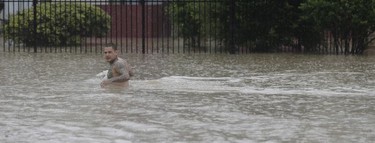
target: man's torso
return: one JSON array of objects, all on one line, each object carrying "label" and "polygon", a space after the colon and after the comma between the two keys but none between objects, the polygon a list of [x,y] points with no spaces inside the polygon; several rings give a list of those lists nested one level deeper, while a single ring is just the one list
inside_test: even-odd
[{"label": "man's torso", "polygon": [[[107,78],[109,79],[113,77],[116,77],[121,75],[118,71],[118,67],[116,65],[122,64],[121,65],[125,66],[126,70],[127,68],[126,72],[129,72],[128,67],[126,66],[127,64],[125,60],[121,58],[117,58],[111,65],[110,63],[110,68],[108,70]],[[111,83],[114,85],[121,86],[128,86],[128,81],[123,81],[121,82],[115,82]]]}]

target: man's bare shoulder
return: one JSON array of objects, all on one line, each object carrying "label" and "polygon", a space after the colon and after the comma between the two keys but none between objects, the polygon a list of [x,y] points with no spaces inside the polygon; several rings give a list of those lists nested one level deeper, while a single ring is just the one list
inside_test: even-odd
[{"label": "man's bare shoulder", "polygon": [[118,60],[114,62],[114,66],[119,67],[120,66],[121,67],[126,65],[127,63],[125,59],[119,58],[118,59]]},{"label": "man's bare shoulder", "polygon": [[130,76],[134,76],[134,72],[132,67],[131,66],[127,61],[126,59],[118,58],[116,66],[118,68],[124,69],[128,71]]},{"label": "man's bare shoulder", "polygon": [[127,63],[127,60],[122,58],[118,58],[118,59],[117,63],[118,62],[125,64]]}]

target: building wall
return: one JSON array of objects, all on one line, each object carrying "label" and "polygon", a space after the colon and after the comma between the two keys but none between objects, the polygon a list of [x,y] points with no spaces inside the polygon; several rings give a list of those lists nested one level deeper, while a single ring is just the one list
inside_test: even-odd
[{"label": "building wall", "polygon": [[13,2],[4,2],[4,10],[0,12],[0,18],[4,20],[7,20],[10,14],[11,15],[17,13],[18,11],[32,7],[32,2],[20,2],[17,1]]},{"label": "building wall", "polygon": [[[142,38],[142,6],[140,5],[100,5],[98,6],[108,13],[112,18],[112,25],[111,31],[109,36],[114,37],[129,37]],[[171,23],[167,17],[164,13],[163,5],[145,5],[145,37],[151,38],[166,37],[171,36]]]}]

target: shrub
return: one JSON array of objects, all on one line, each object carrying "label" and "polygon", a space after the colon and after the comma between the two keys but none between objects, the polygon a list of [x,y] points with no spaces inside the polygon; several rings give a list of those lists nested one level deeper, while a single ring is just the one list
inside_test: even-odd
[{"label": "shrub", "polygon": [[84,37],[101,37],[106,35],[110,29],[111,21],[111,17],[98,7],[88,4],[80,3],[76,4],[66,3],[43,3],[36,6],[37,11],[36,20],[37,26],[35,34],[34,21],[34,12],[32,8],[21,11],[15,15],[10,16],[9,21],[5,26],[5,37],[12,40],[16,43],[22,43],[27,46],[31,46],[35,43],[39,46],[63,46],[76,45],[80,44]]}]

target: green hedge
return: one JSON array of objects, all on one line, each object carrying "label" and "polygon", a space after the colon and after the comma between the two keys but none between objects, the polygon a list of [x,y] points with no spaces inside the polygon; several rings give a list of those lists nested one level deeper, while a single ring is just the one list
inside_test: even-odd
[{"label": "green hedge", "polygon": [[37,5],[37,19],[36,17],[37,26],[36,35],[34,29],[34,12],[32,8],[21,11],[15,15],[10,16],[9,21],[5,26],[5,38],[13,40],[15,43],[24,44],[29,47],[35,43],[39,46],[60,46],[79,45],[84,37],[101,37],[106,35],[109,31],[111,27],[111,17],[101,9],[93,5],[81,3],[76,4],[60,3],[56,4],[52,3],[45,3]]}]

